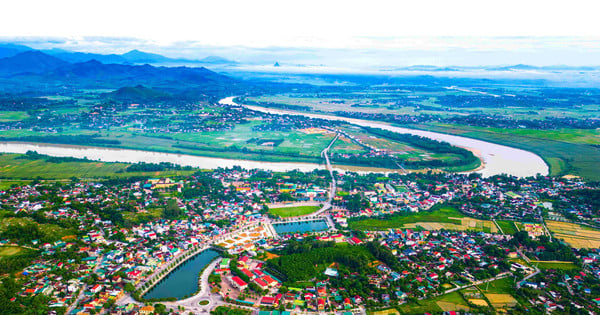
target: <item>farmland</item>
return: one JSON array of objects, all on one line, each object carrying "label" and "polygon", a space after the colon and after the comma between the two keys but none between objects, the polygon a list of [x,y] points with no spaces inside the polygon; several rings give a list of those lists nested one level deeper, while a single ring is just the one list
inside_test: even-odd
[{"label": "farmland", "polygon": [[[194,171],[175,171],[153,172],[125,172],[125,169],[131,164],[121,163],[114,163],[91,161],[74,161],[55,163],[57,162],[50,162],[42,158],[31,159],[22,154],[0,154],[0,177],[7,179],[35,179],[39,178],[48,179],[69,179],[73,177],[82,178],[98,178],[119,177],[142,176],[169,176],[190,174]],[[20,183],[8,180],[5,186],[9,186],[14,183]],[[0,180],[2,184],[6,180]]]},{"label": "farmland", "polygon": [[404,304],[398,307],[403,314],[412,314],[435,313],[439,313],[447,311],[466,311],[470,310],[467,303],[458,292],[453,292],[451,293],[428,299],[423,300],[413,303]]},{"label": "farmland", "polygon": [[511,235],[517,232],[516,228],[513,221],[505,221],[499,220],[501,221],[496,221],[496,222],[502,230],[503,233],[505,234],[509,234]]},{"label": "farmland", "polygon": [[466,217],[454,208],[447,207],[431,211],[425,211],[412,214],[400,215],[393,216],[385,219],[381,218],[363,218],[349,221],[349,227],[358,230],[383,230],[393,228],[404,228],[434,230],[444,229],[455,230],[468,230],[488,232],[497,232],[497,228],[492,221],[482,220]]},{"label": "farmland", "polygon": [[596,248],[600,247],[600,231],[598,230],[576,224],[556,221],[547,221],[546,223],[548,228],[555,238],[561,239],[563,240],[573,247],[578,248]]},{"label": "farmland", "polygon": [[599,141],[598,130],[561,130],[557,131],[537,130],[503,129],[488,129],[480,127],[469,126],[430,124],[418,124],[411,127],[473,138],[527,150],[540,155],[549,166],[551,175],[556,176],[570,174],[584,177],[590,180],[600,180],[600,175],[597,171],[596,163],[600,158],[600,148],[596,147]]}]

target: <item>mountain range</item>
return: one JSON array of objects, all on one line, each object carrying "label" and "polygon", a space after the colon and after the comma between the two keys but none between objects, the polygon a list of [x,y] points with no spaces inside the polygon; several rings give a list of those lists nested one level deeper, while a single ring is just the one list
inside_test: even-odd
[{"label": "mountain range", "polygon": [[[70,62],[37,50],[26,50],[15,55],[0,59],[0,75],[3,85],[9,86],[11,90],[15,90],[14,86],[32,89],[60,89],[70,86],[76,86],[88,88],[101,88],[116,89],[123,87],[138,86],[134,89],[123,90],[113,96],[119,98],[128,95],[137,96],[129,98],[145,98],[149,95],[153,98],[168,98],[170,94],[174,97],[184,95],[205,95],[209,96],[226,95],[232,95],[241,91],[246,91],[251,87],[250,83],[219,74],[204,67],[193,67],[181,66],[173,67],[131,64],[105,63],[93,59],[82,62]],[[122,55],[131,60],[145,60],[144,58],[160,59],[162,56],[135,51]],[[157,93],[151,93],[147,90],[141,89],[141,85],[156,89]]]},{"label": "mountain range", "polygon": [[[140,51],[135,49],[123,54],[102,54],[77,52],[54,48],[46,50],[37,50],[39,51],[67,62],[73,63],[78,62],[83,62],[91,60],[96,60],[103,63],[120,64],[187,64],[210,65],[235,65],[237,62],[218,56],[209,56],[199,59],[170,58],[162,55]],[[37,51],[27,46],[8,43],[0,44],[0,58],[12,57],[20,53],[30,51]]]}]

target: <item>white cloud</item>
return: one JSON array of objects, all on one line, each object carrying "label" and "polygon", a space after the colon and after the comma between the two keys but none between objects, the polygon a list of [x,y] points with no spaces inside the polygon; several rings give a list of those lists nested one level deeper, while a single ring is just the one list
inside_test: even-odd
[{"label": "white cloud", "polygon": [[79,0],[21,0],[4,2],[0,14],[0,36],[41,36],[82,38],[88,36],[132,37],[150,40],[156,45],[168,45],[181,41],[197,41],[204,45],[221,46],[239,45],[253,47],[278,46],[344,48],[364,47],[381,42],[365,40],[369,38],[408,37],[412,40],[384,41],[384,46],[430,45],[414,37],[431,36],[474,36],[483,37],[508,36],[600,36],[595,1],[577,0],[566,1],[512,0],[497,1],[465,0],[374,1],[308,0],[295,1],[255,0],[186,1],[124,0],[83,1]]}]

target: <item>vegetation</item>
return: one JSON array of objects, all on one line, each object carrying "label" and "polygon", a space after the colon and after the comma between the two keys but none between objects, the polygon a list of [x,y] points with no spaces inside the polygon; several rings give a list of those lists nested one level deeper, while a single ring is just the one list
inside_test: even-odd
[{"label": "vegetation", "polygon": [[295,206],[293,207],[270,208],[269,209],[269,213],[270,213],[277,216],[284,217],[292,217],[306,215],[310,214],[316,211],[321,207],[317,206]]},{"label": "vegetation", "polygon": [[514,147],[533,152],[541,156],[550,167],[550,175],[557,176],[569,174],[581,176],[586,179],[594,181],[600,180],[600,174],[597,170],[597,166],[596,162],[600,159],[600,149],[597,144],[579,143],[581,142],[572,138],[564,137],[560,140],[553,139],[549,137],[545,137],[547,131],[537,131],[535,136],[513,132],[514,129],[499,129],[493,130],[476,127],[466,126],[448,126],[427,124],[429,125],[416,125],[416,127],[434,131],[464,136]]},{"label": "vegetation", "polygon": [[373,255],[363,246],[335,246],[333,242],[304,241],[304,242],[291,241],[289,245],[279,253],[280,256],[267,261],[267,267],[275,271],[276,275],[284,275],[285,284],[293,286],[294,282],[308,280],[316,276],[319,277],[328,265],[335,262],[353,271],[360,271],[364,273],[373,259]]},{"label": "vegetation", "polygon": [[348,220],[349,228],[356,230],[383,230],[393,228],[401,228],[404,224],[422,222],[444,222],[448,223],[461,224],[461,220],[451,219],[449,217],[457,218],[461,218],[465,216],[454,208],[448,207],[439,208],[416,213],[396,213],[392,215],[388,215],[378,218],[367,218],[363,217],[357,218],[352,218]]},{"label": "vegetation", "polygon": [[252,311],[247,310],[243,309],[239,309],[226,306],[218,306],[218,307],[211,311],[210,314],[213,315],[248,315],[252,313]]},{"label": "vegetation", "polygon": [[499,220],[501,221],[496,220],[496,222],[501,229],[504,233],[505,234],[511,235],[517,232],[516,228],[513,222],[514,221],[505,221]]},{"label": "vegetation", "polygon": [[193,173],[193,170],[167,170],[151,172],[147,171],[125,172],[131,165],[124,163],[116,163],[92,161],[67,157],[52,157],[34,152],[29,152],[25,155],[15,154],[0,153],[0,165],[3,165],[2,172],[0,178],[9,179],[62,179],[83,178],[98,178],[144,176],[164,176],[183,175]]}]

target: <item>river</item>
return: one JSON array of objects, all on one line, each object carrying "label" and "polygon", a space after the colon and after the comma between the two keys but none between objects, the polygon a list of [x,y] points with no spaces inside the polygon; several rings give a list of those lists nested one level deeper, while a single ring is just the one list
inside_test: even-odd
[{"label": "river", "polygon": [[[0,152],[9,153],[25,153],[29,151],[33,151],[50,156],[84,158],[107,162],[121,162],[136,163],[141,162],[152,163],[169,162],[180,165],[211,169],[240,166],[246,169],[253,169],[257,168],[280,172],[298,170],[307,172],[316,169],[325,169],[323,164],[291,162],[272,162],[205,157],[183,154],[158,152],[127,149],[68,145],[12,142],[0,142]],[[252,106],[246,106],[251,109],[267,113],[303,115],[309,117],[344,121],[358,125],[385,129],[396,132],[418,135],[441,141],[445,141],[458,146],[473,150],[483,159],[484,164],[482,168],[476,171],[486,177],[504,173],[520,177],[533,176],[539,173],[544,175],[548,174],[548,167],[540,157],[530,152],[479,140],[446,134],[397,127],[382,123],[334,116],[275,110]],[[374,172],[385,172],[390,170],[378,168],[346,166],[334,166],[334,170],[343,171]],[[233,104],[233,96],[219,101],[224,104]]]},{"label": "river", "polygon": [[[283,114],[300,115],[307,117],[331,120],[344,121],[356,125],[383,129],[395,132],[421,136],[436,140],[448,142],[453,145],[469,149],[478,155],[483,160],[484,166],[476,171],[486,177],[504,173],[520,177],[534,176],[537,174],[547,175],[549,171],[548,167],[541,157],[531,152],[506,146],[470,138],[434,132],[421,130],[411,129],[393,126],[385,123],[349,118],[337,116],[307,113],[273,109],[255,106],[241,105],[253,110],[265,113],[285,115]],[[222,104],[234,105],[241,106],[233,101],[233,97],[229,97],[218,101]]]}]

